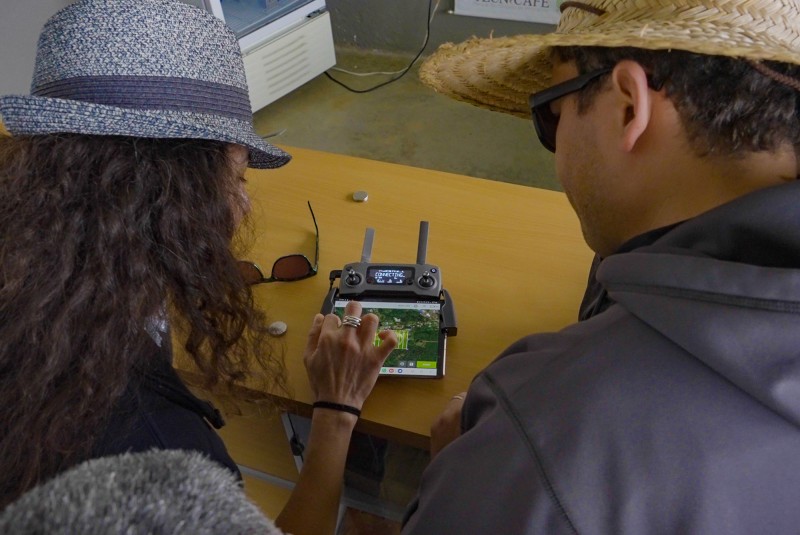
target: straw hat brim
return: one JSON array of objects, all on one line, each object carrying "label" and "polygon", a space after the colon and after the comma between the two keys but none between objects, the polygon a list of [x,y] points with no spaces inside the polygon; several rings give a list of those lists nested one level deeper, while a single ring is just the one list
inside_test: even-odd
[{"label": "straw hat brim", "polygon": [[555,46],[634,47],[655,50],[682,50],[696,53],[800,64],[800,52],[787,46],[786,42],[763,34],[757,42],[745,34],[735,35],[736,28],[723,32],[699,25],[693,32],[684,26],[664,24],[639,27],[621,24],[617,29],[611,24],[604,25],[602,32],[533,34],[494,38],[474,38],[458,44],[446,43],[424,61],[420,68],[420,80],[435,90],[452,98],[484,108],[530,119],[529,95],[551,86],[551,67],[549,48]]},{"label": "straw hat brim", "polygon": [[249,149],[250,159],[248,166],[252,168],[277,168],[289,162],[292,157],[280,148],[266,142],[253,131],[252,125],[248,122],[218,115],[166,110],[125,108],[72,100],[32,96],[7,96],[0,98],[0,114],[7,130],[13,135],[31,135],[61,133],[69,133],[157,138],[206,139],[243,145]]}]

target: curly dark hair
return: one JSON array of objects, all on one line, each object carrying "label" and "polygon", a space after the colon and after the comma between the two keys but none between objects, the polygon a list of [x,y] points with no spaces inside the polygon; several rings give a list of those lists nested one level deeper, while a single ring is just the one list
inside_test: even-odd
[{"label": "curly dark hair", "polygon": [[[574,61],[580,73],[614,65],[623,60],[632,60],[640,64],[649,74],[651,85],[664,87],[667,95],[676,106],[690,142],[697,155],[730,155],[750,151],[771,151],[788,141],[798,150],[800,146],[800,92],[761,73],[749,62],[743,59],[698,54],[679,50],[647,50],[629,47],[575,47],[553,47],[552,52],[554,60],[561,62]],[[763,62],[769,69],[800,81],[800,66],[774,62]],[[587,111],[602,84],[592,84],[578,95],[579,112]]]},{"label": "curly dark hair", "polygon": [[286,389],[282,357],[270,350],[263,315],[254,306],[251,291],[238,272],[233,247],[237,177],[224,143],[201,140],[173,140],[67,134],[0,138],[0,431],[0,507],[37,483],[87,457],[118,397],[123,393],[141,359],[155,352],[143,326],[155,315],[168,309],[170,320],[182,326],[186,352],[194,361],[206,387],[236,386],[244,381],[260,380],[267,388]]}]

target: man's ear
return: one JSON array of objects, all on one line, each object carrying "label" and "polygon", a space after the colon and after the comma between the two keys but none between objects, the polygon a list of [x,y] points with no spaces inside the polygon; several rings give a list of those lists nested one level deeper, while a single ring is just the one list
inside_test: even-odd
[{"label": "man's ear", "polygon": [[622,60],[614,67],[611,77],[614,90],[620,104],[622,126],[622,149],[627,152],[632,151],[644,134],[651,120],[653,101],[648,85],[647,74],[641,65],[631,60]]}]

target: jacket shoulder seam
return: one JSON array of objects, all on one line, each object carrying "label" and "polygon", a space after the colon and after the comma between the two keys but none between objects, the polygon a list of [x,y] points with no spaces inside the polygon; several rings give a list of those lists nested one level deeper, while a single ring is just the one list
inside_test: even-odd
[{"label": "jacket shoulder seam", "polygon": [[535,446],[526,432],[524,427],[518,417],[516,411],[513,410],[504,390],[500,387],[488,373],[483,373],[483,377],[507,414],[517,432],[522,438],[534,461],[544,485],[546,492],[569,527],[572,533],[578,533],[565,508],[558,496],[553,486],[550,478],[541,460],[541,457]]},{"label": "jacket shoulder seam", "polygon": [[630,292],[671,297],[687,298],[699,301],[739,306],[744,306],[779,312],[800,314],[800,303],[793,301],[739,296],[715,292],[674,287],[650,285],[631,283],[607,283],[607,288],[609,292],[617,291]]}]

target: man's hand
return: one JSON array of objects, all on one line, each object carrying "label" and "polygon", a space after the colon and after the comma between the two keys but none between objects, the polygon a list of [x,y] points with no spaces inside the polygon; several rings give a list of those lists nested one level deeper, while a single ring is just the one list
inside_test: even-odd
[{"label": "man's hand", "polygon": [[461,435],[461,414],[466,392],[463,392],[452,397],[441,414],[436,418],[431,427],[431,448],[430,453],[432,459],[446,446]]}]

